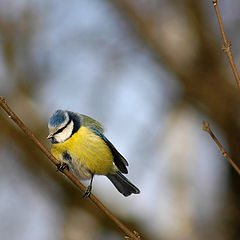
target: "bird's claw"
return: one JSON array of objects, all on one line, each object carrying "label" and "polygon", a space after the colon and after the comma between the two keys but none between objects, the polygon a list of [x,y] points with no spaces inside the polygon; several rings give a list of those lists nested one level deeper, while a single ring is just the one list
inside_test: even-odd
[{"label": "bird's claw", "polygon": [[88,198],[90,196],[92,188],[91,184],[90,186],[88,186],[83,196],[84,198]]},{"label": "bird's claw", "polygon": [[60,163],[55,166],[57,166],[57,170],[55,171],[58,171],[63,172],[65,168],[66,169],[69,171],[69,167],[67,163],[63,162],[65,163]]}]

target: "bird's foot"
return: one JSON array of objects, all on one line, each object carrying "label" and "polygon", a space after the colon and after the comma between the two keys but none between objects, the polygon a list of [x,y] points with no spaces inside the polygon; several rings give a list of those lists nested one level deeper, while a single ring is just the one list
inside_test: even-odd
[{"label": "bird's foot", "polygon": [[86,190],[83,196],[84,198],[88,198],[89,197],[91,193],[92,187],[93,186],[89,185]]},{"label": "bird's foot", "polygon": [[55,171],[58,171],[63,172],[65,168],[66,169],[69,171],[70,169],[69,170],[69,165],[68,164],[64,162],[65,163],[60,163],[55,166],[57,166],[57,170]]}]

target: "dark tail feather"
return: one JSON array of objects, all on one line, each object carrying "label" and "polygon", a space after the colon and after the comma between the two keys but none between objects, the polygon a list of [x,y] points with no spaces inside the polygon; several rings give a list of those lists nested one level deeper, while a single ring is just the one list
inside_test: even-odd
[{"label": "dark tail feather", "polygon": [[123,175],[122,175],[118,170],[116,174],[110,174],[106,175],[108,178],[114,185],[118,190],[121,193],[126,197],[132,194],[132,193],[136,194],[140,193],[140,190],[135,186]]}]

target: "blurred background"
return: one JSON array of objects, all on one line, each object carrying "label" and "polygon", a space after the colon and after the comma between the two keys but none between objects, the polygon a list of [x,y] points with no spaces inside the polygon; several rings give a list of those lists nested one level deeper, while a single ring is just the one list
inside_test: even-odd
[{"label": "blurred background", "polygon": [[[91,116],[104,124],[106,135],[129,162],[129,179],[141,189],[141,194],[124,198],[105,177],[99,176],[94,179],[93,193],[120,219],[131,229],[136,229],[144,239],[184,240],[217,239],[238,239],[240,232],[239,206],[240,198],[240,178],[223,157],[207,133],[202,131],[202,120],[207,120],[234,160],[239,163],[240,153],[240,96],[227,59],[221,49],[222,41],[211,1],[140,0],[73,0],[69,1],[45,0],[0,0],[0,94],[6,98],[8,103],[45,146],[51,147],[46,139],[48,118],[57,109],[67,109]],[[0,235],[2,240],[92,240],[123,239],[123,233],[100,211],[88,200],[83,199],[82,194],[63,175],[56,173],[56,169],[32,142],[26,138],[1,109],[0,115]],[[219,1],[227,35],[233,44],[233,55],[238,61],[240,54],[239,14],[240,4],[239,0]]]}]

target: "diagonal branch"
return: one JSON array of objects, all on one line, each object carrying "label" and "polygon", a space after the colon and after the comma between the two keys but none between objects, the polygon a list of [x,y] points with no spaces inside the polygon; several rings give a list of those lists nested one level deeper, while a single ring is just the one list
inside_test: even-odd
[{"label": "diagonal branch", "polygon": [[[39,148],[48,158],[52,163],[56,165],[59,164],[59,161],[44,147],[34,135],[24,124],[18,117],[10,108],[7,104],[6,100],[1,96],[0,97],[0,105],[8,115],[10,119],[14,121],[22,130]],[[136,240],[140,240],[140,237],[135,231],[133,232],[127,228],[124,224],[111,213],[92,193],[89,197],[94,204],[98,207],[116,224],[126,235],[132,239]],[[85,192],[86,190],[85,186],[70,172],[66,169],[64,169],[63,172],[82,192]]]},{"label": "diagonal branch", "polygon": [[227,159],[232,166],[237,172],[240,176],[240,169],[238,167],[231,158],[225,150],[217,138],[212,131],[208,122],[203,121],[203,128],[201,128],[205,131],[209,133],[209,134],[217,145],[225,158],[227,158]]},{"label": "diagonal branch", "polygon": [[227,40],[227,38],[224,29],[220,13],[218,5],[218,0],[212,0],[212,2],[214,6],[218,21],[220,28],[224,43],[224,47],[223,45],[222,49],[227,55],[234,74],[234,76],[236,80],[238,86],[240,89],[240,80],[238,72],[231,52],[231,41]]}]

